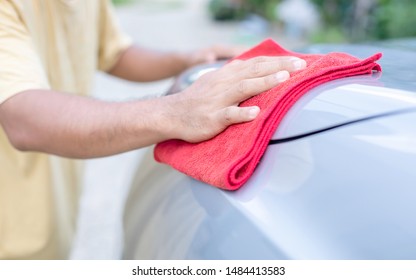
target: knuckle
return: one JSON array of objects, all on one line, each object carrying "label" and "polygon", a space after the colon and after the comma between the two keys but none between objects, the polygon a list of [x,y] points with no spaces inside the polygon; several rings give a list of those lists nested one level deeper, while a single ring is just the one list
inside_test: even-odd
[{"label": "knuckle", "polygon": [[257,79],[256,78],[256,83],[255,87],[256,91],[254,94],[251,95],[256,95],[268,90],[277,85],[275,78],[273,75],[268,75],[268,76]]},{"label": "knuckle", "polygon": [[284,60],[286,61],[282,61],[282,68],[284,68],[284,70],[292,70],[294,67],[293,61],[291,60]]},{"label": "knuckle", "polygon": [[267,57],[263,56],[260,56],[256,57],[252,59],[251,58],[252,63],[261,63],[266,61],[267,59]]},{"label": "knuckle", "polygon": [[232,111],[230,107],[226,108],[225,108],[224,112],[223,119],[226,125],[227,124],[231,124],[233,122],[232,117]]},{"label": "knuckle", "polygon": [[249,91],[249,87],[248,82],[247,80],[243,80],[239,82],[237,88],[237,92],[242,95],[246,95]]},{"label": "knuckle", "polygon": [[250,72],[253,76],[257,76],[261,74],[262,72],[262,64],[261,62],[257,62],[253,64],[250,68]]},{"label": "knuckle", "polygon": [[275,75],[271,75],[264,77],[262,80],[262,87],[265,88],[266,88],[276,85],[276,79]]},{"label": "knuckle", "polygon": [[285,61],[282,59],[278,59],[274,64],[274,65],[277,71],[278,70],[282,70],[286,68],[287,67]]}]

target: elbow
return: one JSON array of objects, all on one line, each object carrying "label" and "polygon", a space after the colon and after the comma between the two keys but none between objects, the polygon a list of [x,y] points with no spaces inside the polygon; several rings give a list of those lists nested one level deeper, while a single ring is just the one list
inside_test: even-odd
[{"label": "elbow", "polygon": [[11,145],[16,149],[20,151],[32,151],[37,140],[39,138],[38,131],[33,124],[33,118],[27,114],[27,110],[21,108],[26,108],[28,105],[24,102],[26,98],[21,98],[28,96],[24,93],[19,93],[14,96],[3,103],[0,104],[0,129],[2,128],[8,139]]},{"label": "elbow", "polygon": [[22,133],[19,129],[9,129],[5,131],[7,135],[10,143],[15,149],[23,152],[32,151],[31,144],[31,139],[26,133]]},{"label": "elbow", "polygon": [[[30,132],[34,131],[24,123],[18,121],[16,117],[14,122],[10,121],[11,118],[4,118],[4,115],[0,120],[0,124],[8,139],[10,144],[17,150],[24,152],[29,151],[33,151],[37,136]],[[1,117],[1,113],[0,116]]]}]

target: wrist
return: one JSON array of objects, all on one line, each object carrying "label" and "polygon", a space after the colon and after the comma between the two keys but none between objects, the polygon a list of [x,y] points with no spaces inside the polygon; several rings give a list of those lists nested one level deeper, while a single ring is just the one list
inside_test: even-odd
[{"label": "wrist", "polygon": [[149,103],[142,109],[146,110],[147,120],[148,120],[144,125],[148,128],[146,129],[150,135],[154,135],[155,141],[153,142],[160,142],[171,139],[180,139],[181,117],[179,113],[184,111],[180,107],[179,95],[175,94],[173,95],[165,96],[149,100]]}]

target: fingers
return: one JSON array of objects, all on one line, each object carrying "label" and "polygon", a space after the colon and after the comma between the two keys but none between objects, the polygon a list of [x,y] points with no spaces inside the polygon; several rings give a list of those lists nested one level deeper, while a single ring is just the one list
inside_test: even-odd
[{"label": "fingers", "polygon": [[225,108],[218,112],[217,116],[218,120],[222,125],[227,126],[238,123],[246,122],[254,120],[256,118],[260,111],[259,107],[255,106],[251,107],[245,107],[231,106]]},{"label": "fingers", "polygon": [[[290,78],[289,71],[284,70],[271,75],[264,77],[245,80],[239,82],[237,87],[236,104],[267,90]],[[228,126],[234,124],[251,121],[255,119],[260,112],[260,108],[256,106],[248,107],[229,106],[219,111],[218,116],[219,120],[224,126]]]},{"label": "fingers", "polygon": [[274,87],[290,78],[289,72],[300,70],[306,67],[306,63],[304,60],[294,57],[259,57],[245,61],[233,61],[219,70],[223,73],[219,73],[228,88],[227,91],[228,92],[227,97],[233,104],[238,104],[247,99]]},{"label": "fingers", "polygon": [[229,71],[235,75],[237,74],[240,78],[252,78],[261,77],[275,73],[284,70],[291,72],[303,69],[306,67],[306,62],[302,59],[295,57],[286,56],[282,57],[257,57],[246,61],[236,60],[230,63],[224,67],[224,71]]},{"label": "fingers", "polygon": [[228,94],[227,94],[233,104],[238,104],[245,100],[268,90],[289,79],[290,75],[288,71],[284,70],[264,77],[256,78],[252,79],[248,79],[242,80],[238,82],[232,87],[230,87]]}]

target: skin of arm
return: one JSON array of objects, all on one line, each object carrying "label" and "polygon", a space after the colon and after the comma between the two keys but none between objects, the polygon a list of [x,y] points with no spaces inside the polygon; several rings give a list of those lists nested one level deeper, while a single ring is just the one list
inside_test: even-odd
[{"label": "skin of arm", "polygon": [[[259,113],[259,107],[237,107],[240,102],[269,89],[289,78],[289,72],[301,69],[307,65],[305,61],[292,57],[260,57],[244,61],[235,60],[216,71],[206,74],[185,90],[177,94],[148,100],[114,103],[101,101],[50,90],[31,90],[19,93],[0,104],[0,122],[14,148],[23,151],[37,151],[72,158],[93,158],[111,155],[139,148],[170,139],[180,139],[191,142],[197,142],[209,139],[221,132],[229,125],[253,120]],[[128,74],[141,62],[133,60],[127,64],[122,60],[130,55],[125,54],[110,73],[130,80],[152,80],[171,75],[183,69],[171,68],[146,77],[138,69],[136,74]]]},{"label": "skin of arm", "polygon": [[195,65],[203,63],[210,63],[220,59],[226,59],[237,55],[243,52],[246,48],[238,47],[234,47],[222,45],[217,45],[207,48],[190,52],[162,52],[148,49],[133,45],[122,54],[118,62],[108,73],[112,75],[126,80],[140,82],[149,82],[171,77],[179,74],[188,68]]}]

